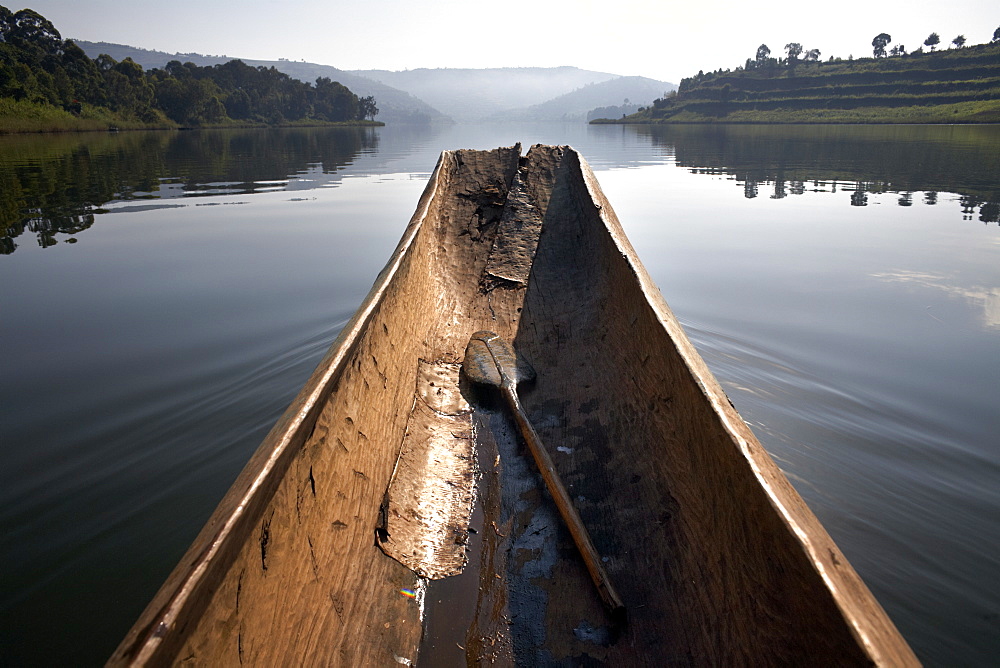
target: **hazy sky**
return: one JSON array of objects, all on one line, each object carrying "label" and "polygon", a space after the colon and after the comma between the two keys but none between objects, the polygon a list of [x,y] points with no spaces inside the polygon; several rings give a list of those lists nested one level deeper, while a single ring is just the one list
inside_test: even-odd
[{"label": "hazy sky", "polygon": [[987,42],[1000,24],[1000,4],[995,0],[846,0],[831,2],[688,0],[681,2],[622,0],[501,0],[487,3],[474,0],[294,0],[290,1],[144,0],[33,0],[20,5],[5,0],[12,11],[28,6],[51,20],[64,37],[120,43],[168,52],[195,53],[272,60],[302,60],[348,69],[472,68],[570,65],[624,75],[641,75],[674,83],[701,70],[739,66],[765,42],[777,56],[789,41],[820,49],[823,58],[871,55],[871,38],[883,31],[912,51],[932,32],[938,32],[944,48],[960,33],[972,44]]}]

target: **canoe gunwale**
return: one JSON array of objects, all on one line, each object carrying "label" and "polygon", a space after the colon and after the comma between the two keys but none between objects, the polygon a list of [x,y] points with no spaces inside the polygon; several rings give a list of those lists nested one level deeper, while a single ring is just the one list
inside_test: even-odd
[{"label": "canoe gunwale", "polygon": [[156,654],[164,638],[191,604],[195,594],[212,573],[223,570],[229,560],[222,558],[224,550],[235,540],[229,555],[233,557],[243,543],[238,533],[241,523],[255,519],[253,508],[263,508],[271,497],[297,449],[302,446],[314,426],[322,405],[345,370],[346,365],[413,244],[454,161],[454,151],[443,151],[421,196],[417,207],[395,249],[360,306],[338,335],[298,394],[265,437],[182,558],[109,660],[108,665],[155,665],[158,660]]},{"label": "canoe gunwale", "polygon": [[769,501],[808,560],[825,583],[835,604],[855,639],[875,665],[919,665],[919,662],[886,613],[815,515],[791,484],[736,410],[728,396],[693,345],[635,251],[610,203],[604,195],[589,165],[580,159],[578,165],[588,192],[608,233],[628,264],[647,302],[662,327],[667,331],[684,363],[746,462]]}]

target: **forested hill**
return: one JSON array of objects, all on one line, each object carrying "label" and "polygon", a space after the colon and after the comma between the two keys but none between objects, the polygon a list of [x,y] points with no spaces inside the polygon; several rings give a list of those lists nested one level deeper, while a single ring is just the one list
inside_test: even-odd
[{"label": "forested hill", "polygon": [[120,62],[105,54],[92,59],[71,40],[63,40],[58,30],[40,14],[26,8],[15,13],[0,5],[0,132],[121,127],[219,126],[257,124],[279,125],[292,124],[355,123],[378,114],[374,98],[360,98],[342,84],[319,77],[314,85],[295,80],[273,68],[253,67],[236,60],[206,68],[174,60],[161,69],[146,70],[127,57]]},{"label": "forested hill", "polygon": [[902,47],[884,50],[891,37],[882,33],[872,42],[878,57],[846,60],[819,60],[819,51],[810,51],[803,58],[801,44],[788,44],[788,58],[772,58],[767,45],[761,45],[755,57],[734,70],[710,72],[683,79],[675,95],[655,100],[653,105],[623,119],[593,121],[611,123],[683,123],[687,122],[776,123],[993,123],[1000,122],[1000,33],[987,45],[963,46],[940,51],[906,53]]},{"label": "forested hill", "polygon": [[[414,123],[423,124],[452,122],[449,118],[423,101],[402,90],[397,89],[377,81],[326,65],[288,60],[268,61],[240,58],[247,66],[273,68],[301,81],[312,82],[321,77],[339,82],[359,96],[373,97],[377,102],[380,120],[390,123]],[[223,64],[234,59],[225,55],[204,55],[196,53],[171,53],[106,42],[91,42],[81,39],[75,41],[87,54],[94,58],[106,53],[119,61],[129,57],[145,69],[162,68],[174,60],[184,63],[190,62],[200,66],[211,66]]]}]

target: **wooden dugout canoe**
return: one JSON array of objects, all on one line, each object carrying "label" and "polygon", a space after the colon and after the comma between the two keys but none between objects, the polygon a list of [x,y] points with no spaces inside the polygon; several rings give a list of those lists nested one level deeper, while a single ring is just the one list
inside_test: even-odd
[{"label": "wooden dugout canoe", "polygon": [[[238,478],[182,560],[111,658],[109,664],[288,665],[438,665],[454,662],[536,665],[917,665],[917,659],[854,570],[731,405],[641,265],[587,164],[569,147],[534,146],[525,157],[519,147],[443,153],[405,233],[366,300]],[[471,333],[485,329],[499,332],[538,373],[520,395],[628,609],[629,624],[612,638],[599,598],[502,405],[470,387],[458,370]],[[434,642],[420,640],[432,628],[452,627]]]}]

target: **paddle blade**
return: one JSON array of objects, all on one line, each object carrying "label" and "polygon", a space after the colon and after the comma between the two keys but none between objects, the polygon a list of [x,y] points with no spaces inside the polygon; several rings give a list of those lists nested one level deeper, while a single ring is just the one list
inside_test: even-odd
[{"label": "paddle blade", "polygon": [[494,332],[483,330],[473,334],[466,349],[463,367],[465,373],[473,382],[500,387],[505,381],[516,382],[518,378],[518,368],[516,355],[512,347]]}]

